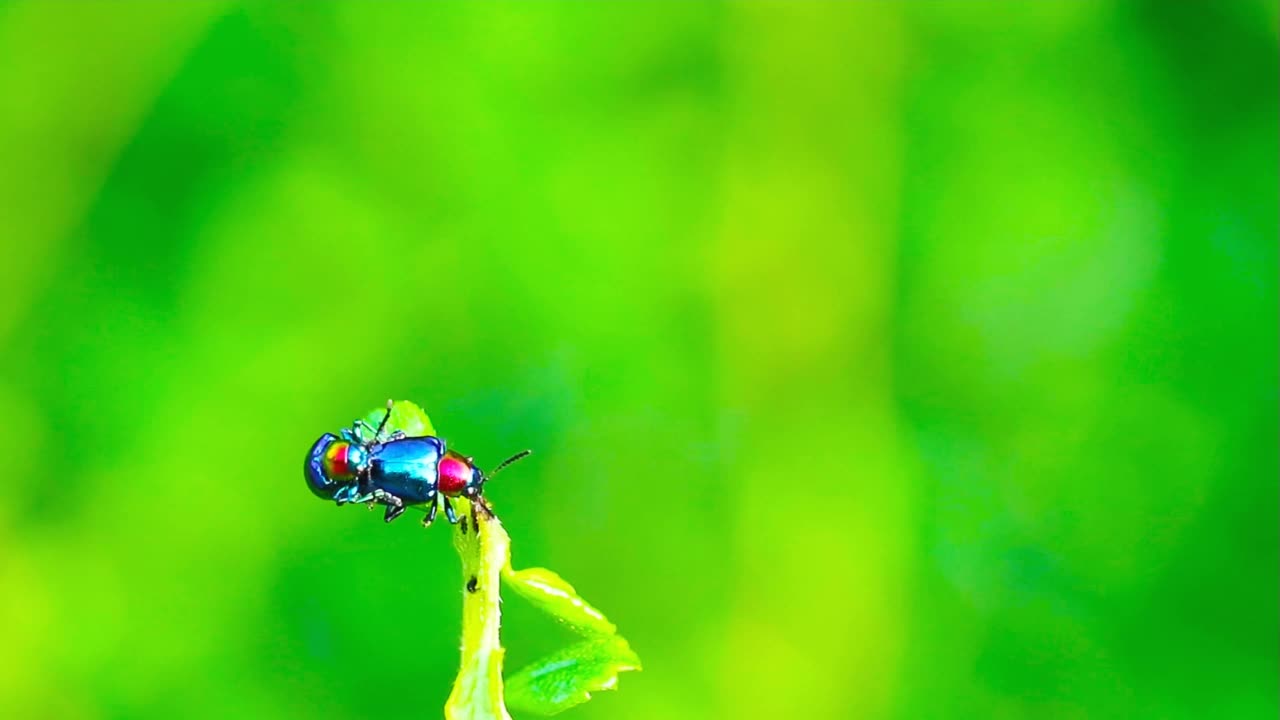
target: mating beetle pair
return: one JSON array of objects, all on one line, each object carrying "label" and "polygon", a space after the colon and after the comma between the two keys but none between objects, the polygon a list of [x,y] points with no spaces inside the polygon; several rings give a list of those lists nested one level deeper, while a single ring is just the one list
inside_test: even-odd
[{"label": "mating beetle pair", "polygon": [[424,527],[433,523],[440,503],[450,524],[459,522],[450,498],[466,498],[482,514],[492,517],[493,513],[482,493],[485,482],[503,468],[529,455],[531,451],[525,450],[503,461],[487,476],[467,457],[448,449],[441,438],[430,436],[411,437],[399,430],[384,434],[394,401],[388,401],[386,412],[376,429],[361,419],[340,431],[341,438],[325,432],[313,445],[306,458],[304,473],[308,486],[315,495],[339,504],[362,503],[386,505],[384,520],[390,522],[402,514],[407,507],[425,505]]}]

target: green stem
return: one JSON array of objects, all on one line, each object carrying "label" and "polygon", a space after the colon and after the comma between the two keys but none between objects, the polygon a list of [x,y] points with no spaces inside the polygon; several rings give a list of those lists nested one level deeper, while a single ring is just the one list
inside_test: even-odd
[{"label": "green stem", "polygon": [[510,720],[503,701],[502,669],[504,650],[500,643],[500,575],[509,558],[509,538],[497,518],[480,519],[480,527],[472,526],[469,510],[464,502],[459,510],[464,513],[464,520],[454,533],[454,545],[461,557],[463,592],[463,613],[461,659],[459,673],[445,708],[446,720]]}]

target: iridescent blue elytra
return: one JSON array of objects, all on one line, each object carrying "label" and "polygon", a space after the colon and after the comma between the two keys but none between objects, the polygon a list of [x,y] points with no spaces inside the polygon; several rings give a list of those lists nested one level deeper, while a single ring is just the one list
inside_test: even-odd
[{"label": "iridescent blue elytra", "polygon": [[[376,430],[361,419],[341,432],[341,438],[327,432],[315,442],[307,455],[304,472],[308,486],[315,495],[339,504],[358,503],[386,505],[384,519],[389,522],[402,514],[407,507],[420,506],[425,510],[424,526],[434,521],[439,503],[443,503],[446,516],[452,524],[459,520],[449,498],[464,497],[485,516],[493,513],[481,494],[487,476],[475,466],[472,460],[448,449],[441,438],[430,436],[408,437],[401,431],[383,434],[393,404],[389,402],[386,413]],[[490,475],[530,453],[525,451],[503,462]]]}]

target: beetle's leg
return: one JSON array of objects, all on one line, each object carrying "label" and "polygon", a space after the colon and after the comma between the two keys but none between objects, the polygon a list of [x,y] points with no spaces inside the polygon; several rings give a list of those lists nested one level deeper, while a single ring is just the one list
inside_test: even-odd
[{"label": "beetle's leg", "polygon": [[[390,416],[393,401],[389,399],[383,417],[376,428],[362,418],[356,419],[350,429],[342,431],[343,437],[349,441],[364,444],[368,442],[382,442],[383,432]],[[399,439],[405,437],[403,431],[397,431],[392,432],[392,439]]]},{"label": "beetle's leg", "polygon": [[451,524],[457,524],[458,518],[456,513],[448,497],[446,496],[442,496],[446,517]]},{"label": "beetle's leg", "polygon": [[375,489],[373,492],[363,496],[364,501],[368,502],[371,510],[377,502],[386,506],[384,517],[384,522],[390,522],[404,512],[406,506],[402,498],[393,494],[388,493],[381,489]]},{"label": "beetle's leg", "polygon": [[344,437],[358,444],[364,444],[368,442],[376,442],[378,438],[378,431],[371,425],[362,419],[357,419],[353,424],[350,430],[343,432]]},{"label": "beetle's leg", "polygon": [[479,515],[483,515],[485,511],[477,511],[477,503],[475,498],[472,498],[470,503],[471,507],[471,522],[476,535],[479,536],[481,531],[481,525],[479,519]]},{"label": "beetle's leg", "polygon": [[405,504],[402,498],[379,488],[372,491],[368,496],[369,500],[378,502],[390,506],[394,506],[401,507]]},{"label": "beetle's leg", "polygon": [[345,428],[339,431],[342,438],[348,442],[354,444],[363,444],[364,442],[363,438],[359,434],[357,425],[353,425],[352,428]]},{"label": "beetle's leg", "polygon": [[389,419],[394,402],[394,400],[388,399],[385,413],[376,430],[375,435],[375,439],[380,438],[385,427]]},{"label": "beetle's leg", "polygon": [[357,486],[351,485],[346,495],[345,502],[354,504],[367,503],[373,499],[370,494],[361,490]]},{"label": "beetle's leg", "polygon": [[424,527],[429,527],[435,519],[437,513],[438,505],[439,504],[437,499],[433,498],[428,508],[427,513],[422,522]]},{"label": "beetle's leg", "polygon": [[353,484],[347,484],[336,491],[333,498],[338,505],[353,503],[365,502],[366,500],[359,492],[357,486]]}]

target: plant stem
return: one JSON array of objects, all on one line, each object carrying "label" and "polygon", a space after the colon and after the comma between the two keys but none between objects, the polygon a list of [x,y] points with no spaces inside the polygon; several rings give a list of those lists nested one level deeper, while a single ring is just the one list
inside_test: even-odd
[{"label": "plant stem", "polygon": [[479,528],[474,524],[464,501],[460,509],[465,517],[454,532],[454,545],[461,557],[463,593],[463,613],[461,659],[459,673],[445,708],[445,715],[448,720],[510,720],[503,701],[502,667],[504,651],[500,643],[500,575],[509,558],[509,538],[497,518],[479,518]]}]

